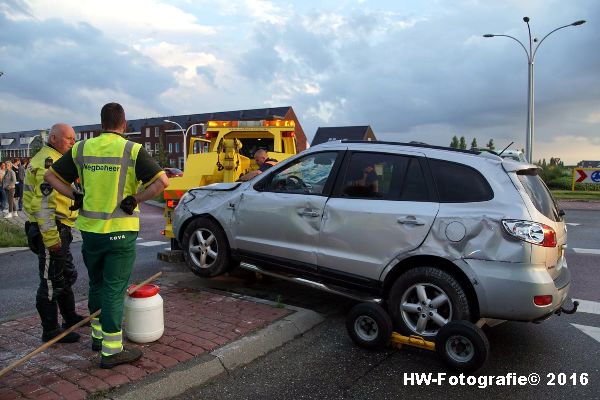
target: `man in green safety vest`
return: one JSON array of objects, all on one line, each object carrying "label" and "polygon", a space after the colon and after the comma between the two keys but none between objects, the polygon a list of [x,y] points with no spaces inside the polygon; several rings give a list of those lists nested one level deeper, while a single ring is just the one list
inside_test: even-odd
[{"label": "man in green safety vest", "polygon": [[[92,350],[101,351],[101,368],[111,368],[120,364],[133,362],[141,357],[142,353],[138,348],[123,348],[122,321],[124,296],[136,256],[136,241],[139,230],[139,212],[138,203],[154,198],[168,186],[168,179],[164,172],[141,145],[123,138],[126,127],[125,111],[119,103],[107,103],[101,110],[102,133],[97,137],[78,142],[47,170],[45,178],[57,191],[75,200],[75,206],[81,208],[75,226],[81,231],[83,240],[82,251],[84,262],[88,270],[90,284],[88,302],[90,314],[101,309],[100,317],[92,320]],[[70,184],[79,178],[83,193],[73,192]],[[144,186],[138,193],[140,182]]]}]

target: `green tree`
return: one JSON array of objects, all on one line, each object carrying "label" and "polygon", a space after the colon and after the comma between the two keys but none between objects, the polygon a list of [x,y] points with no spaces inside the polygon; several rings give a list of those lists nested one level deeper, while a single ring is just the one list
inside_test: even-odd
[{"label": "green tree", "polygon": [[159,140],[159,148],[158,152],[155,153],[153,157],[156,161],[161,167],[166,167],[168,162],[168,157],[163,144],[163,139],[164,141],[163,135],[160,135]]},{"label": "green tree", "polygon": [[455,148],[455,149],[459,148],[459,141],[456,135],[454,136],[453,137],[450,146],[451,148]]},{"label": "green tree", "polygon": [[465,138],[463,137],[465,136],[462,136],[460,137],[459,148],[464,150],[467,147]]},{"label": "green tree", "polygon": [[474,150],[478,148],[477,139],[475,138],[473,138],[471,145],[471,149]]},{"label": "green tree", "polygon": [[43,147],[44,143],[43,139],[41,135],[38,135],[34,137],[29,146],[29,157],[31,158],[35,156],[39,150]]},{"label": "green tree", "polygon": [[486,147],[490,150],[493,151],[495,150],[495,147],[493,139],[490,139]]}]

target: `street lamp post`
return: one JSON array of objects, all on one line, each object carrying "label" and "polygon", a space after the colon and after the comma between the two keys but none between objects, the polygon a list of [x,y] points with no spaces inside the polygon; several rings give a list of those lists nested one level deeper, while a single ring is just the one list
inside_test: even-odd
[{"label": "street lamp post", "polygon": [[182,126],[178,123],[177,122],[166,119],[165,118],[164,122],[170,123],[178,126],[180,131],[182,132],[183,138],[183,168],[185,171],[185,167],[187,156],[187,135],[190,129],[195,126],[204,126],[204,124],[202,123],[198,123],[190,125],[185,131]]},{"label": "street lamp post", "polygon": [[529,49],[519,40],[510,35],[500,34],[486,34],[482,36],[486,38],[499,37],[507,37],[516,41],[525,51],[528,62],[528,99],[527,122],[525,158],[532,164],[533,160],[534,122],[534,66],[535,56],[540,46],[545,39],[553,33],[561,29],[573,26],[578,26],[584,24],[586,20],[579,20],[567,25],[556,28],[547,34],[538,42],[537,38],[532,38],[531,31],[529,23],[530,19],[529,17],[524,17],[523,20],[527,25],[529,38]]}]

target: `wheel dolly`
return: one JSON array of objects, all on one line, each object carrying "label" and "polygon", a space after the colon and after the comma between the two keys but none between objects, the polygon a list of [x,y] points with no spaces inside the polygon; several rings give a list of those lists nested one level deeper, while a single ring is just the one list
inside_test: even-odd
[{"label": "wheel dolly", "polygon": [[[390,316],[379,304],[372,302],[363,302],[354,306],[346,317],[346,325],[347,331],[352,340],[359,346],[368,349],[380,348],[390,345],[398,350],[405,346],[410,346],[436,352],[450,369],[460,372],[472,373],[482,367],[488,359],[490,348],[488,339],[481,328],[490,320],[481,319],[475,323],[463,320],[452,321],[441,327],[433,340],[428,340],[420,336],[406,336],[393,331],[393,326]],[[555,313],[573,314],[577,310],[578,302],[573,302],[573,309],[569,310],[560,307]]]}]

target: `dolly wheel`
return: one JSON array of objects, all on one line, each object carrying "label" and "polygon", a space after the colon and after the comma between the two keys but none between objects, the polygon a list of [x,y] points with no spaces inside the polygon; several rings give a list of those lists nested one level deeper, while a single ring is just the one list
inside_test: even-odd
[{"label": "dolly wheel", "polygon": [[442,327],[437,334],[435,340],[437,353],[451,369],[463,372],[472,372],[484,365],[487,360],[489,353],[489,342],[481,328],[471,322],[462,320],[452,321]]},{"label": "dolly wheel", "polygon": [[373,303],[360,303],[353,307],[346,318],[346,327],[349,335],[354,342],[359,346],[368,349],[383,348],[389,343],[393,328],[391,318],[383,308],[377,304]]}]

